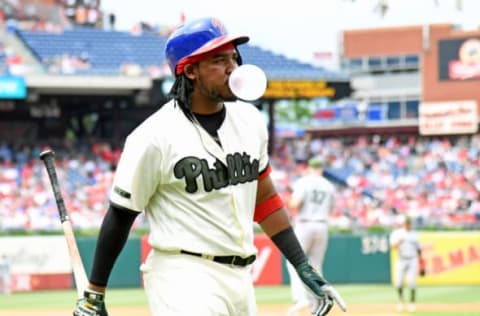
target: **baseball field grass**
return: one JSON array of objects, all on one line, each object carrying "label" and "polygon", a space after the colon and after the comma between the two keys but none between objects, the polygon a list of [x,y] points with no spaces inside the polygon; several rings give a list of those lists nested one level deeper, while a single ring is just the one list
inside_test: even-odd
[{"label": "baseball field grass", "polygon": [[[358,285],[335,285],[338,290],[347,302],[349,309],[346,313],[342,313],[336,306],[330,315],[352,315],[356,316],[365,315],[385,316],[389,315],[452,316],[469,316],[480,315],[480,286],[436,286],[420,287],[417,294],[418,298],[417,308],[416,312],[396,312],[396,295],[390,284],[360,284]],[[0,316],[61,316],[70,315],[77,295],[73,290],[57,291],[18,292],[5,296],[0,296]],[[109,289],[107,299],[108,309],[111,316],[149,316],[145,294],[141,288],[128,288],[126,289]],[[291,303],[289,286],[257,286],[256,291],[259,308],[259,316],[277,316],[286,315],[287,310]]]}]

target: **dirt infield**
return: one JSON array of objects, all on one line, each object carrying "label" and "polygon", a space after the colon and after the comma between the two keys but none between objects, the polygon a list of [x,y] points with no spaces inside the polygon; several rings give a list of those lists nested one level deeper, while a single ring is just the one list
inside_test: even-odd
[{"label": "dirt infield", "polygon": [[[342,313],[336,306],[329,316],[337,316],[341,315],[356,316],[363,316],[372,315],[377,316],[406,315],[410,313],[401,313],[395,311],[395,305],[391,304],[351,304],[347,314]],[[440,312],[444,313],[449,312],[471,312],[473,315],[478,313],[480,316],[480,303],[464,303],[460,304],[417,304],[417,312]],[[0,315],[11,316],[60,316],[71,315],[72,311],[68,309],[36,310],[21,309],[23,310],[2,310]],[[113,316],[149,316],[148,308],[109,308],[109,314]],[[277,305],[259,305],[259,316],[281,316],[285,315],[289,305],[275,304]]]},{"label": "dirt infield", "polygon": [[[404,312],[397,312],[394,304],[352,304],[348,306],[348,313],[344,313],[335,306],[329,316],[338,316],[342,315],[355,316],[367,316],[371,315],[378,316],[403,315],[407,315],[410,313]],[[469,303],[465,304],[417,304],[416,310],[419,312],[440,312],[444,313],[449,312],[455,313],[462,312],[469,312],[480,315],[480,303]],[[284,316],[289,306],[287,305],[264,305],[259,307],[259,316]]]}]

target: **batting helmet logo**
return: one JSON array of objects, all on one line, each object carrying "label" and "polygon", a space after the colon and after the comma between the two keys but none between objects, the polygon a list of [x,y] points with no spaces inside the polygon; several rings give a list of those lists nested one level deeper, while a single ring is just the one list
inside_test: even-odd
[{"label": "batting helmet logo", "polygon": [[218,28],[220,34],[226,35],[227,32],[224,26],[218,19],[214,18],[213,18],[211,22],[214,27]]}]

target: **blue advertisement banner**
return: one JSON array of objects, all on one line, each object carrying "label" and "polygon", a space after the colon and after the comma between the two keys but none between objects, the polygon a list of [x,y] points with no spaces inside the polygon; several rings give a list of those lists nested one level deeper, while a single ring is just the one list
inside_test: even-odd
[{"label": "blue advertisement banner", "polygon": [[339,121],[348,122],[353,122],[358,121],[359,117],[358,109],[357,108],[357,104],[347,104],[340,107],[335,107],[335,116]]},{"label": "blue advertisement banner", "polygon": [[27,94],[27,89],[25,81],[23,77],[4,76],[0,76],[0,99],[22,99],[26,98]]},{"label": "blue advertisement banner", "polygon": [[333,106],[316,111],[313,115],[313,119],[317,122],[326,123],[348,123],[359,122],[364,120],[367,122],[374,122],[383,121],[386,119],[385,115],[385,111],[383,107],[370,104],[366,108],[364,113],[359,112],[359,104],[353,103],[336,106]]}]

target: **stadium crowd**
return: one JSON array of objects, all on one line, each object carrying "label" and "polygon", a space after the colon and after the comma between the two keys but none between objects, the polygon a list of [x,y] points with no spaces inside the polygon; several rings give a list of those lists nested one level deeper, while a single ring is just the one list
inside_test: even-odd
[{"label": "stadium crowd", "polygon": [[417,138],[412,136],[404,139],[394,136],[387,137],[371,136],[356,137],[349,141],[341,138],[312,138],[307,134],[303,139],[292,141],[286,140],[278,144],[274,158],[279,186],[287,199],[290,185],[304,168],[304,163],[310,156],[316,156],[324,161],[334,182],[340,183],[335,209],[331,219],[331,226],[347,229],[374,226],[391,227],[405,215],[411,216],[419,227],[477,227],[480,222],[480,162],[479,158],[480,136],[462,137],[456,139],[440,138]]},{"label": "stadium crowd", "polygon": [[[0,227],[5,231],[19,230],[36,231],[45,231],[61,229],[58,213],[46,170],[38,156],[47,146],[23,146],[19,148],[0,143]],[[56,171],[61,185],[66,207],[74,226],[82,229],[97,228],[107,208],[106,197],[111,184],[115,165],[119,156],[119,150],[112,149],[110,145],[105,143],[96,143],[87,147],[64,147],[56,152]]]},{"label": "stadium crowd", "polygon": [[[336,175],[337,193],[335,210],[330,218],[331,226],[348,230],[362,229],[374,226],[392,227],[398,218],[405,214],[414,218],[419,227],[447,228],[451,227],[478,228],[480,224],[480,135],[460,137],[454,140],[446,138],[423,138],[409,137],[404,140],[393,136],[383,138],[377,135],[358,137],[351,140],[336,138],[279,139],[272,155],[272,162],[276,184],[284,199],[288,201],[292,183],[305,169],[305,161],[314,155],[325,161],[326,169],[332,174]],[[58,214],[46,171],[38,156],[45,146],[14,146],[0,142],[0,230],[5,231],[25,230],[30,231],[48,231],[61,229]],[[95,142],[84,146],[59,145],[55,147],[57,174],[62,187],[66,206],[75,227],[81,229],[98,229],[107,207],[107,198],[115,168],[120,154],[120,146],[113,146],[106,142]],[[135,228],[146,227],[142,215],[135,223]]]}]

